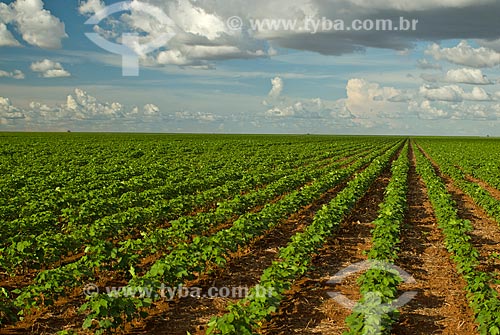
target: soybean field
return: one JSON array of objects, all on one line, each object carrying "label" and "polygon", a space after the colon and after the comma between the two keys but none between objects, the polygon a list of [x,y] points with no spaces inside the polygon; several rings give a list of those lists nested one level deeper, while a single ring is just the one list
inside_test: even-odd
[{"label": "soybean field", "polygon": [[322,136],[312,135],[170,135],[164,134],[2,133],[0,141],[0,334],[377,334],[500,334],[500,140],[487,138]]}]

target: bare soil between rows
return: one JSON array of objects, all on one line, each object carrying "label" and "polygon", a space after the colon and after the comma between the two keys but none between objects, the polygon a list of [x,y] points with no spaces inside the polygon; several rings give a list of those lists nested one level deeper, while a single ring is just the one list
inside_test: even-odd
[{"label": "bare soil between rows", "polygon": [[[286,245],[290,237],[301,230],[312,221],[315,212],[328,202],[345,186],[346,181],[326,192],[317,200],[303,208],[277,227],[254,240],[251,245],[230,256],[226,269],[213,269],[213,273],[200,276],[197,280],[185,283],[185,287],[200,287],[206,289],[210,287],[252,287],[257,283],[262,271],[270,265],[276,254],[279,247]],[[212,315],[223,313],[230,300],[221,298],[211,299],[197,299],[190,298],[178,300],[157,302],[148,312],[150,316],[144,320],[127,325],[125,333],[136,334],[185,334],[187,330],[193,333],[201,331]],[[65,329],[78,330],[83,321],[84,317],[77,312],[78,308],[85,302],[81,287],[72,290],[67,297],[58,299],[54,305],[40,308],[30,315],[26,319],[0,329],[0,334],[51,334],[58,330]],[[104,271],[94,282],[99,287],[122,286],[127,285],[127,280],[119,273]],[[211,233],[231,227],[234,217],[227,222],[211,229]],[[162,255],[156,254],[145,259],[144,266],[152,263]],[[277,202],[285,195],[281,194],[268,203]],[[264,207],[258,205],[249,211],[256,212]],[[349,156],[332,162],[344,162]],[[306,185],[313,183],[309,181]]]},{"label": "bare soil between rows", "polygon": [[285,296],[278,311],[268,323],[262,329],[262,334],[341,334],[345,329],[344,318],[349,315],[349,310],[338,304],[328,295],[328,291],[339,291],[352,300],[359,300],[359,288],[354,277],[350,277],[340,285],[334,287],[327,284],[328,280],[339,271],[349,265],[367,259],[362,253],[371,247],[371,236],[372,222],[377,216],[378,204],[382,201],[385,189],[390,179],[390,170],[388,167],[377,179],[347,217],[343,221],[335,234],[328,241],[323,248],[319,250],[312,263],[312,269],[296,282]]},{"label": "bare soil between rows", "polygon": [[411,147],[410,154],[411,164],[408,179],[408,208],[405,223],[402,228],[399,258],[397,264],[415,278],[416,284],[403,284],[401,289],[417,292],[417,296],[400,310],[401,314],[399,321],[393,328],[393,334],[401,335],[428,334],[454,334],[459,335],[476,334],[473,314],[468,305],[465,292],[465,282],[457,272],[448,252],[445,248],[442,233],[438,227],[432,206],[427,195],[427,190],[423,181],[415,170],[415,158]]},{"label": "bare soil between rows", "polygon": [[[472,223],[474,229],[470,234],[474,248],[479,251],[480,256],[479,259],[480,263],[478,270],[490,273],[495,275],[497,279],[500,279],[500,259],[497,255],[500,251],[500,228],[498,223],[490,217],[480,206],[476,205],[473,199],[457,187],[455,185],[452,179],[441,172],[438,166],[427,153],[423,152],[432,163],[437,173],[444,181],[448,191],[452,196],[453,200],[457,203],[458,214],[460,218],[468,220]],[[496,289],[500,293],[500,284],[491,283],[492,288]]]},{"label": "bare soil between rows", "polygon": [[[397,264],[416,279],[416,284],[403,284],[400,291],[416,291],[418,296],[401,310],[401,318],[393,330],[393,334],[476,334],[472,311],[469,309],[464,289],[465,283],[456,272],[443,243],[443,237],[437,225],[432,208],[427,196],[424,183],[416,173],[414,156],[410,150],[411,167],[408,179],[408,210],[405,223],[401,233],[400,258]],[[358,275],[350,277],[340,285],[331,286],[326,284],[330,277],[346,266],[367,259],[362,253],[371,247],[371,223],[377,216],[378,205],[383,199],[383,191],[390,175],[387,171],[374,184],[349,217],[343,223],[340,229],[314,260],[315,267],[294,285],[283,302],[279,312],[263,330],[263,334],[341,334],[347,330],[344,320],[351,312],[329,297],[328,292],[339,291],[353,301],[359,300],[359,288],[356,282]]]},{"label": "bare soil between rows", "polygon": [[[417,296],[401,309],[401,317],[392,330],[394,335],[427,334],[468,335],[477,333],[473,315],[467,303],[464,280],[456,272],[455,266],[445,248],[442,234],[437,224],[424,183],[415,170],[415,160],[412,149],[410,151],[411,166],[408,178],[408,208],[405,222],[402,228],[399,258],[395,263],[415,278],[416,284],[403,284],[400,291],[417,291]],[[337,231],[314,257],[312,267],[302,278],[298,279],[286,295],[279,310],[261,330],[261,334],[341,334],[347,330],[344,320],[350,314],[349,310],[329,297],[328,292],[337,291],[355,301],[360,297],[356,280],[359,275],[351,276],[341,284],[332,286],[326,283],[335,273],[349,265],[366,259],[365,253],[371,246],[371,229],[391,175],[388,167],[376,180],[350,214],[345,218]],[[346,183],[327,191],[319,200],[303,208],[276,227],[255,240],[248,246],[231,255],[225,268],[215,268],[193,281],[185,283],[186,287],[199,287],[205,290],[211,287],[252,287],[257,283],[263,270],[269,266],[275,258],[279,248],[286,245],[291,237],[312,222],[315,212],[332,199]],[[198,335],[203,334],[211,317],[224,314],[228,305],[238,299],[220,298],[185,298],[155,303],[148,318],[127,325],[122,334],[161,334],[184,335],[188,332]],[[495,252],[500,252],[500,229],[473,201],[452,185],[452,181],[443,176],[457,204],[460,216],[470,220],[476,228],[472,234],[474,246],[481,252],[481,270],[500,273],[500,261],[492,256]],[[78,329],[84,319],[75,311],[84,302],[79,287],[66,299],[60,300],[57,305],[46,308],[14,326],[0,327],[0,334],[51,334],[60,329]],[[104,278],[112,273],[103,273],[102,283],[123,282],[120,278]]]},{"label": "bare soil between rows", "polygon": [[[346,182],[344,182],[326,192],[317,200],[306,206],[273,229],[263,234],[257,238],[248,246],[231,255],[226,268],[216,268],[209,273],[202,275],[196,280],[186,283],[187,287],[200,287],[205,293],[210,287],[251,288],[257,284],[263,272],[275,259],[279,249],[287,244],[292,236],[301,231],[312,222],[315,213],[325,204],[331,201],[340,190],[345,187]],[[205,334],[206,326],[213,316],[225,314],[228,304],[236,302],[239,298],[187,298],[158,302],[149,317],[127,330],[126,334],[161,334],[184,335],[188,332],[199,335]]]}]

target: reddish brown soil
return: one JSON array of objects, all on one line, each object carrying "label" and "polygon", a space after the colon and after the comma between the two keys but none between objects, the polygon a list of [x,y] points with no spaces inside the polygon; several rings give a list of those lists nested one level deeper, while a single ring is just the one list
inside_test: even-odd
[{"label": "reddish brown soil", "polygon": [[[439,230],[425,191],[425,186],[416,173],[413,161],[409,177],[408,210],[406,223],[402,231],[402,240],[400,258],[397,264],[412,275],[417,280],[417,284],[405,284],[400,288],[405,291],[418,291],[417,297],[402,309],[400,324],[395,325],[393,334],[475,334],[472,312],[468,307],[464,289],[465,284],[457,274],[447,252],[443,246],[443,238]],[[366,225],[358,224],[343,226],[336,235],[320,254],[317,269],[309,273],[294,286],[283,303],[280,311],[264,330],[263,334],[342,334],[346,329],[344,321],[349,312],[326,295],[325,291],[332,291],[331,287],[325,288],[324,282],[334,273],[344,266],[366,259],[361,252],[370,248],[370,233]],[[343,293],[353,301],[359,298],[358,288],[353,277],[342,284],[335,286],[335,290]],[[363,211],[357,208],[347,223],[355,221],[369,224],[376,216],[376,205],[372,203],[371,216],[357,221],[355,216],[363,215]],[[381,201],[383,195],[379,193],[378,198],[375,203]],[[349,241],[346,237],[355,238],[355,243]],[[366,196],[373,196],[372,189]]]},{"label": "reddish brown soil", "polygon": [[[322,195],[320,199],[303,208],[299,212],[294,214],[276,228],[264,234],[255,240],[247,247],[230,256],[230,260],[224,269],[217,268],[194,281],[185,284],[189,287],[201,287],[205,293],[210,287],[227,287],[231,288],[244,287],[250,288],[257,284],[264,269],[270,266],[276,255],[279,248],[285,246],[293,235],[301,231],[312,222],[315,212],[332,199],[345,185],[345,182]],[[194,334],[204,334],[204,329],[212,316],[224,314],[229,303],[240,300],[236,298],[203,298],[199,299],[187,298],[168,302],[159,302],[151,315],[139,325],[129,330],[129,334],[175,334],[184,335],[188,331]]]},{"label": "reddish brown soil", "polygon": [[[409,176],[408,209],[407,218],[402,232],[399,258],[397,264],[413,276],[418,283],[402,285],[401,291],[418,291],[417,297],[402,308],[400,321],[394,327],[393,334],[476,334],[476,327],[465,297],[464,282],[456,273],[454,265],[445,249],[441,232],[437,226],[432,207],[427,197],[425,186],[415,171],[414,157],[412,156],[412,165]],[[378,205],[383,199],[384,191],[391,176],[388,168],[376,181],[350,214],[342,223],[336,233],[314,257],[312,269],[295,283],[282,302],[280,309],[262,329],[262,334],[340,334],[347,329],[344,320],[351,311],[336,303],[326,292],[339,291],[354,301],[359,299],[359,288],[355,281],[357,276],[352,276],[339,285],[330,285],[326,283],[335,273],[349,265],[366,259],[365,253],[371,246],[371,223],[377,216]],[[196,280],[185,284],[191,287],[227,287],[252,286],[257,283],[263,270],[274,260],[279,248],[287,244],[292,235],[300,231],[311,222],[315,212],[334,197],[338,191],[338,187],[325,193],[321,199],[304,208],[248,246],[230,256],[224,269],[213,269]],[[237,299],[182,298],[171,301],[161,301],[149,310],[150,317],[127,326],[126,334],[184,334],[188,331],[194,334],[203,334],[204,328],[211,316],[224,314],[228,304]],[[78,329],[84,319],[75,311],[84,301],[80,288],[76,288],[68,298],[59,299],[54,306],[43,308],[15,325],[0,327],[0,334],[52,334],[59,329]],[[489,272],[500,271],[500,261],[492,254],[500,251],[500,229],[483,211],[445,179],[458,205],[460,217],[470,219],[474,226],[473,243],[481,253],[482,269]],[[125,283],[119,273],[103,272],[96,282],[100,285]],[[24,280],[9,279],[10,286],[28,283],[29,278]]]},{"label": "reddish brown soil", "polygon": [[[14,274],[10,274],[6,272],[0,272],[0,286],[10,290],[21,288],[32,284],[33,280],[39,272],[45,269],[28,269],[20,268],[20,272]],[[64,256],[55,264],[49,265],[49,268],[56,268],[76,261],[85,255],[84,251]],[[134,229],[128,232],[128,235],[118,238],[114,237],[109,239],[115,246],[123,240],[141,238],[140,229]],[[317,161],[323,164],[317,169],[322,169],[334,163],[344,162],[355,155],[347,155],[345,157],[332,161],[330,157]],[[147,268],[165,252],[161,251],[153,255],[143,258],[139,268]],[[192,211],[186,216],[195,216],[200,213],[215,209],[217,203],[208,203]],[[229,228],[236,217],[223,224],[213,228],[204,235],[211,235],[219,230]],[[165,229],[170,226],[170,222],[167,221],[155,226],[156,229],[160,228]],[[251,190],[243,192],[239,195],[244,195],[252,191],[265,188],[268,185],[260,185]],[[285,195],[281,195],[267,203],[274,203],[280,199]],[[255,212],[260,210],[265,206],[258,206],[249,211]],[[312,163],[306,163],[303,167],[310,165]],[[369,150],[364,151],[360,151],[368,154]],[[296,170],[300,169],[297,166]]]},{"label": "reddish brown soil", "polygon": [[405,222],[401,234],[400,254],[397,264],[415,278],[416,284],[405,284],[400,288],[405,291],[414,291],[418,293],[416,297],[401,309],[401,316],[399,322],[393,327],[393,334],[403,335],[426,334],[436,334],[463,335],[476,333],[473,314],[468,305],[464,288],[466,282],[456,273],[455,266],[444,246],[443,236],[437,225],[432,206],[427,196],[425,185],[415,170],[415,158],[410,152],[412,163],[409,173],[408,184],[408,209]]},{"label": "reddish brown soil", "polygon": [[477,184],[481,187],[487,191],[495,198],[500,201],[500,190],[497,189],[491,186],[486,182],[480,179],[478,179],[470,175],[466,175],[466,179],[471,182],[473,182]]},{"label": "reddish brown soil", "polygon": [[[278,228],[265,234],[263,238],[256,239],[250,247],[232,255],[228,264],[230,277],[234,279],[242,278],[241,273],[253,274],[253,281],[236,283],[232,286],[253,286],[258,281],[261,271],[270,265],[278,247],[286,244],[291,236],[308,224],[314,215],[315,211],[332,199],[345,183],[321,195],[319,200],[305,207],[299,212],[293,215],[282,225]],[[63,329],[78,329],[83,321],[84,317],[78,314],[77,310],[85,301],[82,292],[82,288],[75,288],[68,296],[57,300],[54,306],[43,307],[34,311],[23,320],[15,324],[0,328],[0,334],[25,334],[52,333],[57,330]],[[160,302],[153,309],[149,311],[152,316],[146,321],[136,325],[136,327],[143,327],[148,334],[162,329],[165,325],[156,326],[157,320],[164,320],[163,315],[156,319],[155,316],[163,314],[167,309],[170,313],[172,302]],[[106,271],[99,276],[94,283],[99,287],[118,286],[126,285],[127,281],[120,274]],[[186,284],[186,286],[211,287],[213,279],[219,277],[224,278],[222,273],[204,277],[198,281]],[[177,325],[192,331],[194,329],[182,317],[174,316],[178,320]],[[30,282],[19,276],[10,278],[15,283],[16,287],[21,287]],[[207,304],[214,305],[220,304],[222,310],[227,305],[227,301],[222,305],[223,299],[205,299]],[[162,255],[158,254],[147,258],[148,265],[153,262]],[[200,305],[198,300],[188,302],[187,309],[192,308],[188,305]],[[233,220],[216,228],[216,230],[230,226]],[[184,315],[181,307],[177,307],[179,315]],[[231,285],[217,282],[218,287]],[[284,196],[282,194],[271,202],[277,201]],[[181,303],[173,306],[181,306],[186,302],[181,300]],[[249,263],[254,271],[248,271]],[[131,330],[133,334],[141,331]],[[199,325],[207,324],[202,320]],[[256,211],[263,206],[251,210]],[[348,158],[344,158],[338,161],[343,161]],[[14,288],[14,283],[9,286]],[[191,315],[190,311],[185,315]]]},{"label": "reddish brown soil", "polygon": [[262,334],[341,334],[346,328],[344,321],[345,317],[349,315],[350,311],[329,297],[327,292],[332,291],[341,292],[352,300],[359,300],[359,288],[353,275],[339,285],[332,286],[327,284],[328,280],[340,270],[349,265],[367,259],[362,253],[371,247],[371,236],[372,222],[377,216],[378,204],[382,201],[385,189],[390,179],[390,171],[388,168],[374,183],[365,195],[357,204],[349,216],[344,219],[339,229],[318,253],[313,260],[313,268],[294,284],[283,300],[279,310],[269,323],[264,326]]},{"label": "reddish brown soil", "polygon": [[[479,270],[496,274],[497,279],[500,278],[500,257],[498,257],[500,242],[500,229],[497,222],[490,218],[484,210],[475,204],[472,198],[467,195],[454,185],[453,180],[447,176],[442,174],[437,166],[425,152],[424,153],[431,161],[436,171],[445,182],[448,190],[457,204],[459,217],[470,221],[474,228],[471,234],[473,246],[480,252],[480,263]],[[492,285],[500,294],[500,284]]]}]

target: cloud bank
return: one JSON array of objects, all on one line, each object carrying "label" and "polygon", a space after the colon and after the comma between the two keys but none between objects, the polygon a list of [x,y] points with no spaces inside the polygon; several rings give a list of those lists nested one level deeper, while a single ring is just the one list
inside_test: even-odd
[{"label": "cloud bank", "polygon": [[20,46],[20,44],[6,28],[6,24],[12,25],[16,31],[20,34],[23,40],[30,45],[48,49],[54,49],[61,48],[63,39],[68,37],[65,31],[65,25],[56,17],[51,14],[51,12],[43,8],[44,4],[42,0],[16,0],[10,4],[0,3],[0,46]]}]

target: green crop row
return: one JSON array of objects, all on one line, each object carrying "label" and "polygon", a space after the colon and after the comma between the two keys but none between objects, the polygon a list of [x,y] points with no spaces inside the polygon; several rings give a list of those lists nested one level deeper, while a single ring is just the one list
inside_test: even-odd
[{"label": "green crop row", "polygon": [[[449,157],[449,153],[445,152],[437,152],[431,151],[431,157],[439,167],[440,171],[451,178],[456,186],[472,198],[474,202],[485,210],[487,214],[491,217],[498,223],[500,223],[500,201],[493,196],[486,190],[474,182],[467,180],[466,175],[463,170],[460,169],[453,165],[453,160]],[[467,157],[463,157],[464,160],[471,159]]]},{"label": "green crop row", "polygon": [[[312,223],[304,231],[293,236],[288,245],[280,250],[276,261],[263,272],[258,285],[251,290],[249,296],[228,307],[229,312],[223,316],[213,318],[209,323],[207,334],[234,334],[240,335],[251,334],[260,327],[261,322],[269,318],[272,313],[276,311],[284,294],[298,277],[306,272],[310,265],[313,253],[317,251],[340,224],[344,216],[353,208],[356,203],[365,193],[369,187],[380,174],[400,147],[398,144],[376,159],[363,171],[355,176],[335,198],[316,213]],[[258,294],[258,292],[267,292],[272,293],[266,295]]]},{"label": "green crop row", "polygon": [[[82,249],[84,244],[89,244],[93,241],[102,241],[111,236],[116,238],[123,234],[128,234],[131,227],[147,224],[151,225],[164,221],[173,219],[177,216],[193,210],[208,203],[234,196],[264,183],[268,183],[293,173],[294,169],[268,173],[256,174],[228,183],[223,186],[193,195],[189,194],[165,200],[151,201],[153,205],[145,207],[131,207],[119,213],[102,217],[89,224],[78,226],[69,226],[61,232],[53,232],[49,230],[39,235],[26,236],[19,234],[9,240],[10,244],[0,250],[0,267],[7,269],[12,269],[20,265],[34,267],[43,265],[47,266],[65,256],[71,251]],[[321,160],[317,165],[312,163],[312,168],[317,167],[321,164]],[[339,152],[346,153],[350,149],[346,149]],[[15,228],[22,231],[22,226]]]},{"label": "green crop row", "polygon": [[460,218],[457,213],[457,206],[451,195],[447,191],[446,186],[434,169],[432,165],[419,150],[415,150],[417,161],[417,171],[422,177],[426,185],[429,198],[433,206],[438,223],[445,236],[445,246],[452,256],[458,271],[466,281],[466,287],[469,303],[475,314],[475,319],[478,326],[479,333],[483,335],[491,334],[496,335],[500,334],[500,301],[497,291],[491,287],[493,280],[492,274],[476,270],[479,263],[479,251],[472,246],[470,233],[473,229],[471,222]]},{"label": "green crop row", "polygon": [[407,204],[407,195],[408,185],[407,181],[409,168],[408,149],[408,143],[404,148],[399,158],[393,162],[391,179],[385,191],[384,201],[380,204],[379,215],[373,223],[375,227],[372,231],[372,246],[368,253],[368,258],[372,260],[370,269],[358,278],[362,298],[354,308],[353,313],[346,318],[346,323],[350,330],[344,335],[379,334],[391,334],[391,327],[399,315],[397,311],[393,306],[397,300],[398,287],[403,280],[393,266],[398,256],[401,226],[404,220]]},{"label": "green crop row", "polygon": [[[173,248],[179,243],[187,243],[190,237],[198,235],[217,225],[225,222],[235,216],[242,215],[253,207],[263,205],[274,198],[290,191],[322,175],[326,169],[333,171],[349,163],[366,155],[363,149],[361,152],[344,161],[333,163],[320,170],[316,164],[300,169],[264,187],[234,198],[219,203],[216,209],[206,212],[199,213],[195,216],[184,216],[170,222],[170,227],[157,229],[149,233],[144,233],[140,239],[132,239],[121,242],[116,247],[112,242],[104,240],[97,240],[86,248],[86,254],[78,261],[53,269],[40,272],[35,279],[33,284],[15,292],[18,296],[15,301],[16,306],[22,310],[28,309],[41,303],[50,303],[69,288],[81,285],[92,278],[93,273],[107,267],[106,263],[114,271],[119,270],[126,271],[136,264],[140,259],[159,251],[166,252]],[[341,151],[332,160],[338,159],[348,153]],[[44,299],[39,299],[43,293]]]},{"label": "green crop row", "polygon": [[[381,154],[377,151],[358,161],[349,167],[331,172],[321,177],[312,184],[303,187],[299,190],[289,193],[276,202],[268,204],[259,212],[246,214],[237,219],[230,228],[222,230],[210,236],[196,236],[190,244],[182,243],[178,244],[169,254],[155,262],[148,272],[142,276],[135,276],[129,283],[128,288],[148,288],[151,292],[159,291],[162,284],[171,287],[175,287],[187,280],[195,278],[195,273],[203,273],[209,265],[223,267],[227,261],[229,255],[266,231],[275,227],[287,217],[304,206],[319,198],[321,194],[349,178],[356,171]],[[102,294],[91,296],[89,302],[83,305],[81,311],[87,310],[88,314],[83,326],[94,329],[98,333],[108,330],[112,330],[122,326],[124,319],[128,320],[141,316],[141,309],[150,303],[150,300],[123,296],[110,296]]]},{"label": "green crop row", "polygon": [[[196,143],[196,148],[178,146],[167,151],[142,145],[142,149],[150,149],[151,153],[141,149],[142,154],[136,158],[110,151],[109,147],[102,149],[108,160],[104,165],[92,161],[95,157],[91,153],[81,155],[90,161],[81,166],[80,157],[70,155],[75,146],[65,145],[60,148],[52,148],[50,156],[42,156],[46,160],[42,166],[36,158],[28,164],[19,164],[0,180],[0,246],[12,242],[20,242],[23,238],[33,240],[39,234],[74,230],[102,218],[132,207],[147,207],[156,202],[186,195],[192,195],[233,182],[243,180],[248,184],[254,176],[297,167],[296,163],[325,158],[339,150],[358,147],[359,144],[340,141],[326,145],[314,142],[298,147],[293,146],[284,150],[275,150],[280,145],[274,144],[256,151],[254,146],[244,142],[233,144],[234,148],[239,154],[235,155],[229,150],[218,150],[220,146],[216,142],[209,145]],[[70,151],[68,157],[78,162],[65,162],[69,165],[53,163],[53,156],[59,158],[66,150]],[[8,156],[0,156],[0,162],[10,164]],[[31,148],[16,148],[22,153],[30,152]],[[8,182],[17,178],[23,179],[11,185]],[[45,169],[52,171],[50,175],[46,175]],[[30,170],[37,167],[36,173]],[[16,170],[18,171],[21,176],[16,176]],[[15,197],[12,192],[18,193]]]},{"label": "green crop row", "polygon": [[[180,160],[167,169],[150,166],[152,170],[126,180],[115,180],[110,178],[107,185],[102,186],[96,190],[87,190],[82,183],[82,190],[68,189],[59,187],[55,190],[48,190],[47,194],[41,193],[36,200],[28,202],[25,206],[18,208],[11,202],[9,207],[15,212],[18,218],[7,222],[8,214],[4,212],[2,216],[5,221],[1,230],[3,241],[12,236],[20,237],[24,236],[28,237],[48,231],[71,230],[93,222],[97,219],[134,207],[148,207],[156,202],[201,192],[226,185],[230,182],[236,183],[247,182],[252,182],[253,177],[269,173],[269,167],[273,162],[280,161],[283,167],[288,166],[290,161],[296,168],[301,162],[314,161],[323,157],[323,153],[303,151],[299,153],[299,157],[280,157],[278,153],[269,152],[268,157],[256,156],[244,164],[236,164],[232,154],[228,153],[220,158],[226,163],[222,166],[217,162],[208,163],[202,169],[186,173],[183,169],[169,170],[180,164]],[[339,150],[345,149],[340,145],[330,149]],[[158,175],[158,171],[163,171],[163,175]]]},{"label": "green crop row", "polygon": [[460,168],[467,174],[484,181],[496,189],[500,189],[500,151],[497,141],[489,139],[441,138],[425,139],[418,139],[418,143],[422,145],[434,157],[435,153],[439,153],[447,159],[452,165]]}]

